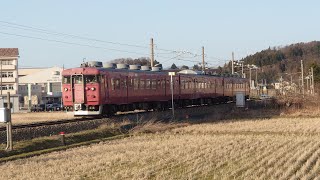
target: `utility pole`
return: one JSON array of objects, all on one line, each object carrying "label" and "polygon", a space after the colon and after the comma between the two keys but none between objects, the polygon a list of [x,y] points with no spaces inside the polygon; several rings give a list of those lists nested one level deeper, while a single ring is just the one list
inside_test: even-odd
[{"label": "utility pole", "polygon": [[245,78],[244,71],[244,67],[243,69],[244,64],[243,60],[241,63],[242,69],[242,78]]},{"label": "utility pole", "polygon": [[309,86],[310,88],[309,83],[309,74],[306,78],[306,91],[308,95],[310,91],[309,90]]},{"label": "utility pole", "polygon": [[255,78],[255,83],[256,81],[255,85],[256,83],[256,87],[258,87],[257,74],[258,68],[255,68],[255,73],[256,71]]},{"label": "utility pole", "polygon": [[280,92],[282,96],[283,94],[283,77],[281,75],[280,80]]},{"label": "utility pole", "polygon": [[301,60],[301,72],[302,82],[301,87],[302,85],[302,92],[304,98],[304,77],[303,72],[304,74],[303,69],[303,60]]},{"label": "utility pole", "polygon": [[151,67],[154,67],[154,45],[153,38],[151,38],[151,42],[150,47],[151,45],[151,59],[150,57],[151,62],[150,63]]},{"label": "utility pole", "polygon": [[202,71],[205,75],[205,57],[204,50],[204,46],[202,46]]},{"label": "utility pole", "polygon": [[250,85],[250,89],[252,89],[252,79],[251,81],[252,77],[251,68],[249,65],[249,73]]},{"label": "utility pole", "polygon": [[171,99],[172,113],[172,119],[173,121],[175,117],[174,106],[174,94],[173,87],[174,89],[173,84],[174,80],[173,82],[173,76],[175,76],[175,72],[169,72],[168,74],[170,77],[170,83],[171,95]]},{"label": "utility pole", "polygon": [[232,76],[234,73],[234,52],[232,52]]},{"label": "utility pole", "polygon": [[314,89],[314,80],[313,67],[311,67],[311,73],[312,81],[311,79],[312,85],[311,84],[312,91],[312,95],[314,95],[315,94]]}]

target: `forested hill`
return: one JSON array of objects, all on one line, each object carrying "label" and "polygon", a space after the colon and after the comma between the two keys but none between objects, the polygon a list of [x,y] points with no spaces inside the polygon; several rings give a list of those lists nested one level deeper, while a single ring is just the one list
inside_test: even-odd
[{"label": "forested hill", "polygon": [[293,75],[293,79],[298,79],[299,75],[298,71],[301,72],[301,60],[303,60],[305,73],[303,74],[307,74],[311,66],[314,67],[315,81],[320,83],[320,41],[312,41],[314,42],[292,44],[284,47],[279,47],[269,48],[260,52],[254,54],[242,59],[246,64],[252,64],[257,65],[260,69],[259,75],[259,79],[267,79],[268,82],[273,82],[277,81],[280,76],[288,80]]}]

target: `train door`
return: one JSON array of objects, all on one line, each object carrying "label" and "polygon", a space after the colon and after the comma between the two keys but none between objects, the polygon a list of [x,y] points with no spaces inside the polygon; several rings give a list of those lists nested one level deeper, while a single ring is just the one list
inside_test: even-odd
[{"label": "train door", "polygon": [[72,75],[71,78],[71,82],[72,98],[72,102],[76,104],[81,104],[85,102],[85,98],[84,85],[83,75]]},{"label": "train door", "polygon": [[107,92],[106,85],[106,80],[105,76],[106,78],[105,74],[101,74],[103,75],[100,75],[100,98],[101,96],[100,101],[100,103],[105,103],[106,99],[106,90]]}]

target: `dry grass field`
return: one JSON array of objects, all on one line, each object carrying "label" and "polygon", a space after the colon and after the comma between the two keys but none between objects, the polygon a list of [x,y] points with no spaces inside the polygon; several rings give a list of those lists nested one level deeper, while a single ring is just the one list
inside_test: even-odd
[{"label": "dry grass field", "polygon": [[72,113],[60,112],[33,112],[31,113],[16,113],[12,114],[12,123],[15,124],[21,124],[39,122],[48,121],[66,119],[70,119],[74,118]]},{"label": "dry grass field", "polygon": [[80,147],[30,158],[12,161],[0,165],[1,170],[0,179],[320,179],[320,118],[277,118],[275,119],[266,119],[231,121],[194,125],[172,129],[159,133],[149,133],[149,134],[134,132],[132,136],[124,139],[103,142],[85,147]]}]

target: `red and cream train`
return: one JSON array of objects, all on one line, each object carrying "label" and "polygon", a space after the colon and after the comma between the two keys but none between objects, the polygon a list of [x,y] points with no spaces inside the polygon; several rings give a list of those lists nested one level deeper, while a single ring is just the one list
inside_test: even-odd
[{"label": "red and cream train", "polygon": [[[171,90],[170,85],[171,81],[168,72],[158,71],[160,68],[154,68],[150,71],[148,67],[134,65],[130,65],[130,70],[127,65],[119,64],[117,69],[110,65],[106,68],[102,67],[102,63],[98,63],[98,67],[89,67],[91,63],[85,63],[82,67],[67,69],[62,72],[63,78],[63,84],[62,89],[63,93],[63,103],[66,109],[74,111],[74,115],[110,115],[120,111],[129,111],[137,109],[150,110],[150,109],[163,110],[171,108]],[[247,79],[232,77],[223,77],[194,74],[189,74],[181,72],[173,76],[173,94],[175,106],[179,107],[183,107],[191,105],[198,105],[219,103],[228,101],[234,99],[237,92],[243,92],[248,99],[249,93],[249,82]]]}]

